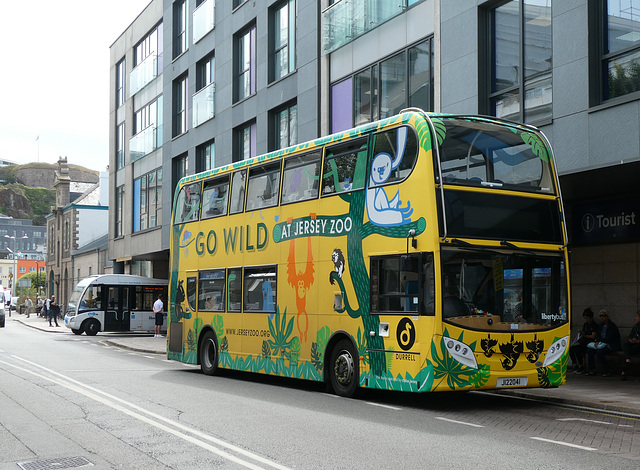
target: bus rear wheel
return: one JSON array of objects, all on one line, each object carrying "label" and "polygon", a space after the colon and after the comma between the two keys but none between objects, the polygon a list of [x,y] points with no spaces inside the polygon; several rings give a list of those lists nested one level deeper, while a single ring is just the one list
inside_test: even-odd
[{"label": "bus rear wheel", "polygon": [[100,330],[100,325],[98,321],[96,320],[89,320],[85,325],[84,330],[87,336],[95,336]]},{"label": "bus rear wheel", "polygon": [[206,375],[212,375],[216,372],[218,364],[218,352],[217,343],[215,335],[212,331],[207,331],[204,335],[199,348],[199,353],[201,368],[202,372]]},{"label": "bus rear wheel", "polygon": [[346,339],[342,339],[336,344],[331,353],[329,365],[329,377],[331,385],[335,394],[344,397],[351,397],[355,396],[359,383],[359,362],[357,354],[352,343]]}]

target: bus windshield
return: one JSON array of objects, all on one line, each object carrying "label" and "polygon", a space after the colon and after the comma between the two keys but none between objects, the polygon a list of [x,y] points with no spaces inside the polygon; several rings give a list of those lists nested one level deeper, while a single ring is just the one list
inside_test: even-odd
[{"label": "bus windshield", "polygon": [[444,139],[439,147],[441,176],[445,184],[450,184],[492,188],[499,188],[548,194],[555,194],[550,157],[547,147],[536,133],[525,129],[507,126],[497,126],[495,123],[467,118],[444,118],[434,119],[434,123],[444,134]]},{"label": "bus windshield", "polygon": [[72,292],[68,302],[67,309],[67,314],[73,314],[76,312],[78,303],[79,303],[80,297],[85,289],[87,284],[81,282],[76,285]]},{"label": "bus windshield", "polygon": [[442,307],[444,321],[464,327],[490,331],[541,330],[556,328],[566,323],[568,319],[567,281],[563,258],[559,255],[527,253],[513,253],[489,250],[474,251],[458,249],[447,249],[442,251]]}]

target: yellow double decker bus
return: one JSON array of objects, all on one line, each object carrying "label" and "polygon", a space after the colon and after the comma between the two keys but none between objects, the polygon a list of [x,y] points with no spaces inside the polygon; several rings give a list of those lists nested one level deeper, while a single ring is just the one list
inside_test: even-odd
[{"label": "yellow double decker bus", "polygon": [[416,392],[555,386],[565,383],[570,320],[566,235],[561,197],[551,149],[543,133],[530,126],[477,116],[431,114],[409,109],[396,116],[180,180],[173,205],[169,297],[168,358],[200,366],[207,375],[224,368],[327,382],[339,396],[353,396],[359,387]]}]

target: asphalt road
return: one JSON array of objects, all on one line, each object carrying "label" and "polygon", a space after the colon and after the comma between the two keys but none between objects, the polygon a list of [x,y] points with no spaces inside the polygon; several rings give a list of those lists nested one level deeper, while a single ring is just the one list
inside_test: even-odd
[{"label": "asphalt road", "polygon": [[420,395],[365,391],[354,401],[325,393],[323,384],[223,371],[216,377],[203,376],[197,368],[166,360],[163,355],[138,353],[109,346],[102,336],[51,335],[11,321],[0,332],[0,469],[31,468],[75,468],[88,461],[97,468],[159,469],[164,468],[364,469],[377,468],[423,468],[640,469],[640,420],[633,418],[555,406],[540,402],[476,392]]}]

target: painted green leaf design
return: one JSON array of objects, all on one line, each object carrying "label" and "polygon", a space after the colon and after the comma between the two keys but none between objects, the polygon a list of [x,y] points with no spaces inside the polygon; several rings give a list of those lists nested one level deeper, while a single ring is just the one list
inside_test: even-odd
[{"label": "painted green leaf design", "polygon": [[311,362],[318,372],[323,369],[323,353],[320,353],[318,343],[313,342],[311,348]]},{"label": "painted green leaf design", "polygon": [[269,327],[272,339],[268,340],[274,355],[284,355],[287,350],[290,346],[292,339],[289,339],[294,327],[294,318],[292,317],[288,323],[287,321],[286,308],[281,317],[280,313],[279,305],[276,309],[275,319],[269,321]]},{"label": "painted green leaf design", "polygon": [[474,388],[480,388],[487,384],[491,375],[490,367],[485,364],[481,364],[476,373],[470,376],[469,379],[470,384],[474,386]]},{"label": "painted green leaf design", "polygon": [[193,330],[189,329],[191,330],[188,331],[186,344],[187,350],[191,351],[196,349],[197,347],[197,340]]},{"label": "painted green leaf design", "polygon": [[367,349],[367,340],[365,335],[359,326],[358,328],[357,337],[357,348],[359,357],[363,357],[362,361],[365,365],[369,365],[369,357]]},{"label": "painted green leaf design", "polygon": [[549,161],[549,156],[546,148],[542,140],[536,135],[532,133],[527,133],[523,132],[521,135],[522,140],[531,147],[534,154],[544,161]]},{"label": "painted green leaf design", "polygon": [[262,346],[262,357],[267,358],[269,358],[271,355],[271,349],[269,344],[268,341],[264,340]]},{"label": "painted green leaf design", "polygon": [[[433,341],[431,346],[434,374],[434,380],[442,379],[436,388],[446,379],[447,386],[452,390],[459,388],[465,387],[469,385],[469,376],[477,370],[465,366],[457,361],[447,352],[445,344],[445,337],[443,336],[440,342]],[[438,355],[438,350],[436,346],[438,343],[442,356]]]},{"label": "painted green leaf design", "polygon": [[223,319],[221,315],[215,315],[213,320],[212,325],[218,338],[224,336],[224,330]]},{"label": "painted green leaf design", "polygon": [[443,142],[446,136],[446,127],[443,120],[439,118],[432,118],[431,120],[436,132],[437,142],[438,140],[438,145],[442,145]]},{"label": "painted green leaf design", "polygon": [[292,339],[290,349],[289,355],[289,359],[291,363],[297,363],[300,357],[301,351],[301,344],[299,339],[297,336]]},{"label": "painted green leaf design", "polygon": [[319,330],[317,334],[317,342],[319,353],[323,354],[326,348],[328,341],[332,334],[331,329],[327,326],[325,326]]}]

